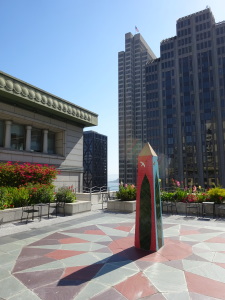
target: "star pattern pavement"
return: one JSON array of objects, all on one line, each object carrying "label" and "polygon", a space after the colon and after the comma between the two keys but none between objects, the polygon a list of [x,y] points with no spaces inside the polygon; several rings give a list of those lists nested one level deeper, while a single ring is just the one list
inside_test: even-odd
[{"label": "star pattern pavement", "polygon": [[73,300],[83,300],[87,299],[102,300],[126,300],[144,299],[157,300],[195,299],[202,300],[225,299],[225,228],[221,229],[194,225],[169,223],[164,218],[164,245],[158,252],[152,253],[134,248],[134,221],[130,219],[119,218],[109,219],[109,222],[100,222],[100,218],[89,223],[77,225],[58,231],[24,247],[16,261],[12,273],[18,280],[41,299],[46,300]]}]

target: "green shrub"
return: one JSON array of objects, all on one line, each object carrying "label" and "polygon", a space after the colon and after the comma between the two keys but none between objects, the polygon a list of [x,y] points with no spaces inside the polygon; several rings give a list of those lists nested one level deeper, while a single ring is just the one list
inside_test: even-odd
[{"label": "green shrub", "polygon": [[69,187],[64,187],[64,186],[59,188],[55,195],[56,200],[60,202],[71,203],[75,202],[76,198],[76,196],[74,192],[73,186]]},{"label": "green shrub", "polygon": [[208,196],[209,194],[210,201],[212,201],[216,203],[223,203],[221,202],[225,201],[225,189],[217,187],[215,188],[213,188],[208,191]]},{"label": "green shrub", "polygon": [[188,191],[183,189],[178,188],[175,192],[174,195],[176,201],[179,202],[183,202],[186,198],[188,194]]},{"label": "green shrub", "polygon": [[197,193],[197,199],[198,197],[197,202],[201,203],[204,202],[211,200],[210,199],[210,198],[208,194],[209,193],[203,192],[199,193]]},{"label": "green shrub", "polygon": [[3,209],[9,208],[20,207],[24,205],[24,202],[25,204],[29,197],[29,195],[28,190],[24,187],[17,188],[13,187],[0,187],[1,203],[1,204],[0,208]]},{"label": "green shrub", "polygon": [[45,203],[49,203],[54,201],[54,186],[51,184],[40,184],[36,183],[38,184],[30,184],[26,185],[26,189],[27,189],[29,195],[29,199],[28,200],[29,204]]},{"label": "green shrub", "polygon": [[119,187],[119,191],[116,192],[116,194],[117,198],[121,200],[122,201],[128,201],[135,200],[136,198],[136,187],[134,185],[124,184],[126,185],[121,184]]},{"label": "green shrub", "polygon": [[172,202],[170,201],[175,201],[174,194],[175,193],[171,192],[161,191],[161,201],[168,201]]},{"label": "green shrub", "polygon": [[18,187],[0,187],[0,196],[1,198],[0,207],[1,211],[3,209],[20,207],[28,204],[29,205],[40,203],[48,203],[54,201],[54,186],[52,185],[37,184],[33,185],[32,184],[28,184],[28,185]]}]

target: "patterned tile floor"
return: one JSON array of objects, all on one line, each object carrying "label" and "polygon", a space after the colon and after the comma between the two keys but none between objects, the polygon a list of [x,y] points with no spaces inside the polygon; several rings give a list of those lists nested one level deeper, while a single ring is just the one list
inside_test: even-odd
[{"label": "patterned tile floor", "polygon": [[94,215],[72,220],[50,227],[46,227],[3,237],[0,238],[0,299],[15,300],[30,300],[34,299],[51,300],[84,300],[88,299],[99,300],[133,300],[137,299],[162,300],[189,300],[206,300],[225,299],[225,222],[207,221],[185,218],[181,216],[163,217],[164,233],[164,245],[157,253],[151,253],[134,248],[134,214],[98,213]]}]

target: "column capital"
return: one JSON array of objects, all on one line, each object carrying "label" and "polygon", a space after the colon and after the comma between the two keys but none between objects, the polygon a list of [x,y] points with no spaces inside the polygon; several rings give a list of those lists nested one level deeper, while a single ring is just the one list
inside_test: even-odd
[{"label": "column capital", "polygon": [[12,121],[8,120],[6,120],[5,123],[7,125],[11,125],[12,123]]}]

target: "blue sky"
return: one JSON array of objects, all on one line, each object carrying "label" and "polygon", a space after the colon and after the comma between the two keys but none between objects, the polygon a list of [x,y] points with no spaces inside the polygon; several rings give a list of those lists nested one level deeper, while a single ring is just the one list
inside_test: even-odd
[{"label": "blue sky", "polygon": [[225,20],[225,0],[191,0],[187,1],[181,0],[164,0],[160,1],[146,0],[37,0],[0,0],[0,38],[1,42],[0,53],[0,70],[96,113],[99,115],[99,126],[84,129],[93,130],[108,136],[108,172],[111,179],[113,174],[118,174],[118,111],[117,64],[118,52],[124,50],[125,33],[130,32],[135,33],[135,26],[137,26],[140,32],[155,54],[159,56],[160,41],[176,35],[176,19],[203,9],[208,5],[211,9],[217,22]]}]

